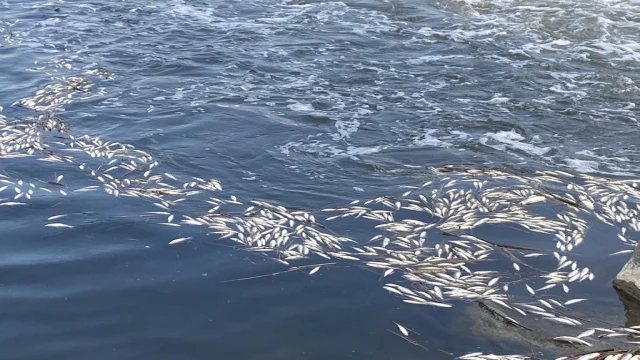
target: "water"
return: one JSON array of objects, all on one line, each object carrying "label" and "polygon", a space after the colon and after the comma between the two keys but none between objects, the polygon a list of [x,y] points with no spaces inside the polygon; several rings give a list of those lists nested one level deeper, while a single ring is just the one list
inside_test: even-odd
[{"label": "water", "polygon": [[[637,138],[640,55],[640,3],[636,1],[440,1],[168,1],[5,1],[0,3],[1,114],[10,120],[34,117],[35,110],[11,104],[66,76],[82,76],[94,85],[92,94],[73,94],[73,102],[56,108],[55,114],[77,133],[130,144],[153,155],[164,171],[177,175],[219,179],[229,195],[307,209],[342,206],[354,199],[401,194],[400,185],[418,185],[431,177],[425,170],[404,165],[433,166],[452,164],[505,167],[516,173],[547,169],[620,177],[637,177],[640,159]],[[226,281],[287,270],[259,253],[247,253],[198,229],[163,227],[141,213],[160,210],[145,202],[88,191],[63,198],[35,197],[28,207],[0,207],[2,260],[0,346],[5,359],[95,358],[100,359],[175,359],[221,357],[252,359],[317,359],[331,357],[362,359],[449,358],[478,350],[503,353],[531,351],[518,340],[507,341],[468,330],[474,321],[466,319],[474,304],[445,309],[413,306],[397,300],[379,287],[379,276],[347,263],[307,276],[308,270],[242,281]],[[579,255],[599,277],[574,291],[588,296],[610,322],[622,325],[622,308],[608,282],[627,259],[625,255],[599,262],[602,251],[615,252],[621,245],[603,242],[601,238],[615,238],[615,232],[592,219],[592,228]],[[75,174],[77,165],[3,159],[0,167],[13,178],[46,183],[62,173],[69,189],[96,184]],[[416,330],[424,350],[390,333],[394,321]],[[44,228],[48,216],[67,214],[75,229]],[[335,230],[362,239],[372,236],[371,230],[345,226]],[[497,240],[511,241],[512,234],[503,229],[487,233]],[[168,240],[192,235],[194,242],[167,247]],[[204,203],[192,210],[207,210]]]}]

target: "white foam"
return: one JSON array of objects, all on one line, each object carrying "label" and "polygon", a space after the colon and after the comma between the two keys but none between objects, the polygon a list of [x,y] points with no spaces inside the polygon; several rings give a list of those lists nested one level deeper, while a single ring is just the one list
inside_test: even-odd
[{"label": "white foam", "polygon": [[296,102],[296,103],[291,104],[287,105],[288,108],[295,111],[302,112],[310,112],[314,110],[314,108],[312,104],[305,104]]},{"label": "white foam", "polygon": [[325,157],[347,157],[355,159],[359,156],[377,153],[390,147],[390,145],[360,146],[347,145],[346,147],[341,147],[315,139],[306,142],[298,141],[291,141],[284,145],[277,147],[283,155],[291,156],[293,152],[300,152],[318,155]]},{"label": "white foam", "polygon": [[463,131],[453,130],[449,132],[451,133],[449,134],[455,135],[460,139],[465,140],[470,138],[471,136],[471,135]]},{"label": "white foam", "polygon": [[203,22],[209,23],[215,21],[222,21],[225,20],[213,15],[213,8],[206,8],[204,11],[187,4],[183,1],[174,1],[174,5],[171,12],[176,15],[193,19]]},{"label": "white foam", "polygon": [[633,172],[616,164],[625,163],[632,166],[630,158],[615,156],[604,156],[595,154],[592,150],[581,150],[574,153],[583,157],[593,158],[592,159],[572,158],[562,159],[567,166],[576,170],[582,173],[594,173],[624,176],[634,176]]},{"label": "white foam", "polygon": [[[486,133],[484,137],[480,139],[480,143],[498,150],[505,151],[509,149],[521,151],[531,155],[541,156],[549,152],[552,148],[548,147],[539,147],[525,142],[525,138],[514,130],[509,131],[501,131],[494,133]],[[490,140],[494,140],[500,144],[489,144]]]},{"label": "white foam", "polygon": [[184,96],[184,91],[180,90],[177,90],[174,95],[173,94],[170,98],[173,100],[181,100]]},{"label": "white foam", "polygon": [[366,106],[357,109],[356,113],[349,119],[338,119],[335,124],[337,132],[336,134],[332,134],[332,137],[335,141],[351,137],[351,135],[358,131],[361,124],[360,118],[368,115],[374,112],[370,110]]},{"label": "white foam", "polygon": [[502,94],[498,93],[496,94],[494,94],[493,98],[487,101],[487,103],[496,105],[506,103],[510,101],[511,99],[508,97],[502,96]]},{"label": "white foam", "polygon": [[622,162],[627,163],[631,161],[630,159],[626,157],[614,156],[608,156],[598,155],[591,150],[584,150],[580,151],[577,151],[576,154],[579,155],[592,158],[597,159],[606,164],[609,166],[617,162]]},{"label": "white foam", "polygon": [[427,129],[424,134],[414,140],[413,143],[417,146],[427,146],[444,147],[448,147],[452,146],[452,144],[441,140],[432,135],[438,131],[435,129]]},{"label": "white foam", "polygon": [[461,55],[427,55],[407,60],[407,63],[411,65],[419,65],[431,62],[449,59],[471,59],[471,56]]},{"label": "white foam", "polygon": [[349,156],[353,156],[370,154],[377,153],[384,149],[388,148],[388,146],[380,145],[378,146],[362,147],[352,146],[348,146],[344,153],[345,154]]},{"label": "white foam", "polygon": [[581,173],[595,173],[599,172],[598,168],[600,164],[596,161],[584,160],[582,159],[568,158],[564,160],[567,165],[568,166],[576,170]]}]

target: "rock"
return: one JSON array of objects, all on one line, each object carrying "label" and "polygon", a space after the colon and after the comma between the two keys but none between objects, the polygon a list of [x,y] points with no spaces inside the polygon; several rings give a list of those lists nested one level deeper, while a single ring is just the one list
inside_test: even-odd
[{"label": "rock", "polygon": [[613,285],[620,293],[625,294],[627,298],[631,298],[640,303],[640,249],[636,246],[635,252],[630,260],[626,263],[622,269],[617,275],[613,281]]},{"label": "rock", "polygon": [[624,326],[628,328],[640,325],[640,303],[637,299],[633,298],[626,293],[619,289],[614,287],[619,299],[621,302],[624,308],[625,317],[626,321]]}]

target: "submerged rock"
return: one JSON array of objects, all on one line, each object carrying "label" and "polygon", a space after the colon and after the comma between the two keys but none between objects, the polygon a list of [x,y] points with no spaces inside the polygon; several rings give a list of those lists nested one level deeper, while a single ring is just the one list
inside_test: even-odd
[{"label": "submerged rock", "polygon": [[626,263],[622,269],[617,275],[613,281],[613,285],[618,291],[626,296],[626,298],[631,298],[640,303],[640,251],[636,245],[636,249],[631,259]]}]

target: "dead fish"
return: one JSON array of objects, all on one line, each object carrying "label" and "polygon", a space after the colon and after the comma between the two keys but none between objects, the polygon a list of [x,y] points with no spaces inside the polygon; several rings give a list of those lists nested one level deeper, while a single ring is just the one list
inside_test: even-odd
[{"label": "dead fish", "polygon": [[44,225],[48,227],[59,228],[73,228],[73,226],[67,224],[61,223],[51,223]]},{"label": "dead fish", "polygon": [[184,242],[192,239],[192,237],[180,237],[182,238],[177,238],[173,240],[172,240],[167,244],[172,245]]},{"label": "dead fish", "polygon": [[553,339],[556,341],[563,342],[573,344],[583,345],[588,346],[592,346],[592,344],[588,342],[576,337],[566,336],[560,336]]},{"label": "dead fish", "polygon": [[409,335],[409,333],[407,329],[403,326],[399,324],[394,322],[394,323],[398,328],[399,330],[403,335],[408,337]]}]

